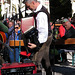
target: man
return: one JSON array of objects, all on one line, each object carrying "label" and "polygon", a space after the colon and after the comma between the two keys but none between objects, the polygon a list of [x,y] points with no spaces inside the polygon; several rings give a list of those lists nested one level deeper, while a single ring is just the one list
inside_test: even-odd
[{"label": "man", "polygon": [[[69,20],[65,18],[64,20],[63,18],[63,22],[64,26],[63,25],[62,29],[59,30],[61,31],[60,34],[62,32],[61,36],[63,37],[60,38],[64,39],[71,38],[75,38],[75,28],[73,24],[71,24]],[[75,45],[68,45],[70,46],[67,45],[62,48],[64,48],[68,50],[74,50],[75,49]],[[66,54],[62,53],[62,57],[64,63],[65,62],[67,61],[67,57]],[[62,34],[63,34],[64,35],[62,35]]]},{"label": "man", "polygon": [[13,21],[9,21],[8,26],[8,28],[11,28],[13,25],[14,24]]},{"label": "man", "polygon": [[[75,26],[68,21],[63,20],[65,25],[65,35],[61,38],[65,39],[70,38],[75,38]],[[68,46],[67,49],[75,49],[75,45],[70,46],[72,45]]]},{"label": "man", "polygon": [[[15,38],[15,40],[21,40],[21,31],[18,31],[19,28],[19,25],[18,24],[15,24],[15,33],[14,33],[14,26],[13,26],[9,28],[9,33],[8,34],[9,34],[9,42],[10,40],[14,40],[14,38]],[[10,57],[10,61],[12,64],[13,62],[19,62],[19,47],[15,46],[15,54],[13,54],[14,53],[14,46],[10,48],[12,49],[12,52],[9,50],[9,57]],[[16,56],[14,57],[14,55]],[[14,37],[15,36],[15,37]]]},{"label": "man", "polygon": [[[48,33],[50,36],[50,28],[51,30],[50,26],[51,25],[47,23],[51,21],[50,20],[49,16],[50,16],[45,7],[40,4],[37,0],[25,0],[27,1],[24,0],[23,3],[25,3],[28,8],[33,11],[34,11],[34,15],[33,15],[35,19],[36,22],[36,26],[38,31],[38,39],[40,43],[42,43],[46,42],[46,41],[48,37]],[[49,29],[47,28],[49,27]],[[49,32],[47,31],[49,30]],[[49,25],[49,26],[48,26],[48,25]]]},{"label": "man", "polygon": [[75,29],[74,25],[69,22],[70,21],[65,19],[63,20],[65,29],[65,35],[63,37],[64,39],[71,38],[75,38]]},{"label": "man", "polygon": [[[50,16],[46,8],[40,4],[37,0],[24,0],[23,3],[25,3],[25,4],[29,9],[33,11],[34,14],[33,15],[35,19],[35,25],[36,23],[35,27],[37,28],[38,32],[38,40],[40,44],[39,47],[41,48],[44,43],[46,42],[48,37],[51,33],[50,21],[50,17],[48,16]],[[36,47],[37,45],[30,43],[28,43],[28,47],[32,49]],[[51,75],[52,74],[48,73],[50,70],[45,68],[46,72],[47,75]],[[33,56],[34,59],[33,60],[37,59],[36,58],[35,56],[37,55]],[[37,53],[36,52],[36,54],[37,54]],[[40,57],[39,56],[39,58],[40,58]],[[46,60],[46,62],[47,62],[47,61]],[[48,72],[47,73],[47,71],[48,71]]]},{"label": "man", "polygon": [[13,30],[14,30],[14,26],[13,21],[9,21],[8,26],[8,33],[6,33],[7,41],[6,43],[9,45],[9,41],[11,36],[10,36]]},{"label": "man", "polygon": [[[69,20],[65,18],[64,20],[63,18],[63,24],[59,27],[59,31],[60,37],[63,37],[65,39],[69,38],[74,37],[74,34],[75,28],[73,24],[71,24]],[[72,31],[73,28],[73,33]]]}]

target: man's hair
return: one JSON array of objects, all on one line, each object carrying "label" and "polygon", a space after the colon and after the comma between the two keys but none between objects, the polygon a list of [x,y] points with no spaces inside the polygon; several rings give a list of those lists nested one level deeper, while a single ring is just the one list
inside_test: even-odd
[{"label": "man's hair", "polygon": [[13,20],[9,20],[8,25],[10,22],[14,23],[14,21]]},{"label": "man's hair", "polygon": [[72,24],[69,22],[68,20],[68,24]]},{"label": "man's hair", "polygon": [[25,0],[24,4],[25,3],[28,2],[26,3],[31,3],[33,1],[37,2],[37,0]]}]

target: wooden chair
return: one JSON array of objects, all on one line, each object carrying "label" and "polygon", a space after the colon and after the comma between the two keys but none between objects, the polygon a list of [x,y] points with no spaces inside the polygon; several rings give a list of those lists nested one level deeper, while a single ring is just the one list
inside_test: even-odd
[{"label": "wooden chair", "polygon": [[[63,39],[61,39],[54,44],[57,45],[75,45],[75,38],[69,38],[65,40]],[[67,53],[68,52],[72,52],[72,65],[74,65],[75,63],[75,49],[73,50],[61,49],[59,50],[63,50]]]}]

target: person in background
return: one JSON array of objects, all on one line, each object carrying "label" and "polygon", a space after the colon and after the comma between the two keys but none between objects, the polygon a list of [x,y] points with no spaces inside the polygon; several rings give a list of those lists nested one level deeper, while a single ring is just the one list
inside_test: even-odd
[{"label": "person in background", "polygon": [[[13,54],[14,53],[14,48],[12,46],[11,49],[13,50],[13,52],[9,51],[10,60],[12,64],[13,62],[19,62],[19,47],[17,47],[15,46],[15,57],[14,57],[14,54]],[[15,25],[15,40],[21,40],[21,32],[17,30],[19,29],[19,25],[18,24]],[[12,33],[10,40],[14,40],[14,31]],[[15,58],[15,59],[14,59]]]},{"label": "person in background", "polygon": [[16,22],[19,26],[20,28],[21,26],[21,22],[18,18],[16,21]]},{"label": "person in background", "polygon": [[[11,19],[8,23],[8,27],[7,25],[8,29],[12,27],[13,29],[13,21]],[[8,39],[8,35],[9,37],[8,33],[4,33],[6,34],[7,41]],[[8,42],[9,42],[9,41],[8,40]]]},{"label": "person in background", "polygon": [[[9,29],[8,29],[8,40],[7,43],[9,45],[9,42],[10,40],[14,40],[14,35],[15,35],[15,40],[21,40],[21,32],[17,30],[19,29],[19,25],[18,24],[15,24],[15,33],[14,33],[14,25],[12,25],[12,23],[9,23]],[[15,49],[14,49],[14,47],[11,47],[12,51],[11,50],[9,50],[9,58],[10,58],[10,61],[12,64],[13,62],[19,62],[19,47],[15,47]],[[15,57],[14,57],[14,50],[15,50]],[[14,59],[15,58],[15,59]]]},{"label": "person in background", "polygon": [[[8,23],[8,27],[7,25],[8,28],[8,33],[5,33],[6,37],[6,43],[9,47],[9,40],[10,42],[9,37],[10,37],[9,33],[10,33],[13,31],[14,27],[13,25],[13,21],[11,19]],[[3,57],[5,61],[6,62],[10,62],[9,55],[9,49],[6,47],[4,47]],[[9,29],[11,31],[11,32],[9,32]]]},{"label": "person in background", "polygon": [[[64,36],[65,34],[65,24],[63,20],[61,27],[60,25],[59,30],[59,34],[60,38]],[[63,19],[66,21],[65,22],[69,20],[67,19]]]},{"label": "person in background", "polygon": [[[64,27],[64,31],[66,31],[62,34],[65,34],[60,38],[64,39],[71,38],[75,38],[75,28],[73,24],[72,25],[68,19],[63,19]],[[69,45],[63,47],[68,50],[72,50],[73,49],[74,50],[75,49],[75,45],[73,45],[67,46]],[[64,63],[65,62],[67,61],[67,57],[65,53],[62,53],[62,57]],[[61,28],[61,30],[62,30],[62,29]]]},{"label": "person in background", "polygon": [[6,20],[3,21],[3,25],[4,23],[8,28],[9,19],[7,17]]},{"label": "person in background", "polygon": [[66,19],[63,20],[65,29],[65,34],[62,38],[66,39],[69,38],[75,38],[75,26],[68,21],[70,20],[64,20]]},{"label": "person in background", "polygon": [[13,21],[10,20],[8,23],[8,28],[11,28],[13,25],[14,24]]},{"label": "person in background", "polygon": [[52,31],[54,27],[54,26],[52,22],[50,22],[51,28]]},{"label": "person in background", "polygon": [[75,28],[73,24],[71,24],[69,20],[66,18],[64,19],[63,20],[62,24],[59,28],[59,31],[60,37],[67,36],[65,34],[67,30],[68,29],[64,27],[67,25],[64,25],[68,23],[67,27],[68,26],[69,27],[70,26],[74,28]]},{"label": "person in background", "polygon": [[[41,3],[36,0],[24,0],[23,3],[25,3],[26,7],[30,8],[29,9],[33,11],[33,16],[35,20],[35,26],[38,31],[38,35],[39,47],[40,48],[41,48],[43,44],[47,41],[48,36],[52,35],[51,34],[50,20],[50,16],[47,10],[44,6],[40,4]],[[46,67],[42,65],[45,69],[46,71],[46,75],[51,75],[50,64],[47,68],[47,65]],[[28,43],[28,47],[32,49],[34,48],[38,45],[36,45],[32,43]],[[36,53],[37,54],[39,49],[37,51],[34,55],[32,60],[35,61],[36,57]],[[44,59],[47,63],[46,58],[44,58]],[[49,58],[48,56],[47,58]],[[34,49],[34,50],[35,50],[36,49]],[[39,56],[39,58],[40,58],[40,57]],[[41,61],[42,61],[42,60],[41,59]],[[49,62],[48,61],[48,63],[49,63]]]}]

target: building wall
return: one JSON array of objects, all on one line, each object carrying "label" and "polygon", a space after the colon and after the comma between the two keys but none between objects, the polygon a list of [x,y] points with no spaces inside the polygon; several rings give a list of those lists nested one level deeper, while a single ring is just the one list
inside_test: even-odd
[{"label": "building wall", "polygon": [[[14,1],[16,0],[10,0],[10,4],[8,4],[7,0],[1,0],[1,5],[2,13],[1,11],[2,17],[4,14],[6,19],[6,14],[7,12],[7,17],[12,17],[13,12],[14,13],[17,13],[18,15],[19,11],[18,9],[20,8],[17,6],[20,6],[21,10],[22,11],[26,10],[25,9],[25,5],[21,2],[24,0],[20,0],[20,4],[19,1],[19,0]],[[50,7],[49,0],[37,0],[41,2],[40,3],[44,5],[48,10],[50,13],[49,5]],[[72,6],[72,16],[75,12],[75,0],[71,0]],[[25,12],[22,12],[23,17],[24,15],[25,17]]]},{"label": "building wall", "polygon": [[75,0],[71,0],[72,6],[72,17],[75,12]]}]

